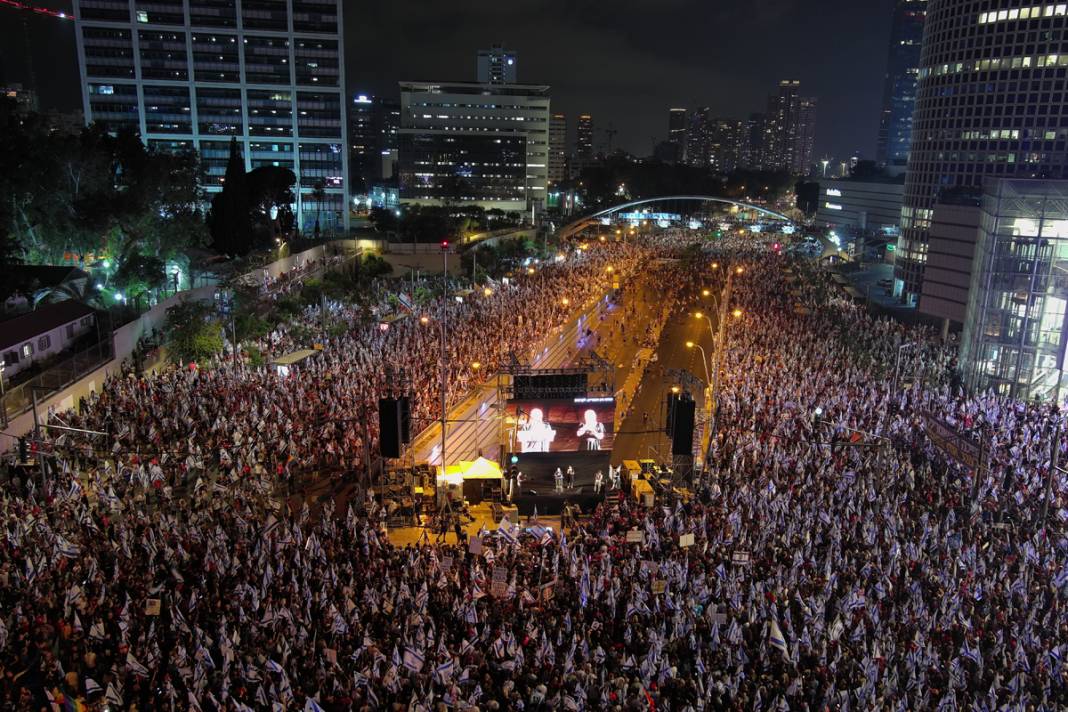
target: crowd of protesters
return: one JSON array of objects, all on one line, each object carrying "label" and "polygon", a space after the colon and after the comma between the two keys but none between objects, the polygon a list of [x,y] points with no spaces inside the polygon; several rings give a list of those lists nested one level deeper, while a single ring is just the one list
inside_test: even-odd
[{"label": "crowd of protesters", "polygon": [[[960,391],[950,350],[929,332],[877,319],[835,294],[825,274],[787,258],[740,247],[715,258],[745,268],[731,284],[731,305],[743,314],[727,328],[718,427],[708,471],[695,482],[693,499],[645,508],[615,495],[566,533],[501,521],[470,545],[393,546],[377,524],[376,504],[336,511],[332,502],[292,512],[267,495],[273,472],[265,465],[200,489],[192,505],[145,512],[112,495],[90,498],[77,483],[3,501],[5,543],[0,559],[0,709],[39,709],[47,705],[176,710],[522,709],[557,710],[1051,710],[1068,708],[1068,503],[1064,477],[1056,472],[1046,507],[1053,412],[1046,406]],[[344,458],[358,445],[331,430],[303,439],[293,408],[341,408],[343,364],[339,349],[260,397],[249,365],[173,373],[107,390],[78,422],[123,426],[166,449],[200,448],[200,457],[213,457],[223,441],[236,469],[258,461],[246,455],[284,447],[305,454],[333,447]],[[549,329],[565,315],[550,304],[600,275],[604,265],[591,262],[590,270],[533,284],[523,301],[503,302],[514,328],[538,318]],[[946,457],[925,434],[928,415],[981,439],[985,458],[978,472]],[[400,360],[409,348],[436,366],[433,348],[423,351],[416,323],[335,345],[378,350]],[[496,312],[472,298],[464,313],[491,334]],[[676,279],[709,282],[708,271],[680,263]],[[588,284],[571,299],[592,298],[598,285]],[[146,464],[149,477],[173,462]]]},{"label": "crowd of protesters", "polygon": [[364,467],[377,449],[377,399],[403,390],[412,397],[413,430],[437,418],[440,408],[440,319],[448,319],[446,364],[450,405],[463,398],[474,381],[496,371],[497,363],[514,353],[525,363],[541,340],[606,291],[608,275],[632,276],[644,251],[629,244],[613,243],[578,252],[571,258],[460,297],[440,298],[387,325],[379,318],[366,319],[362,306],[330,303],[329,322],[346,326],[340,335],[330,336],[322,330],[322,312],[313,306],[251,345],[270,359],[323,341],[323,349],[282,378],[273,367],[252,365],[247,358],[222,358],[213,364],[175,366],[147,376],[111,378],[74,411],[53,414],[56,424],[114,435],[107,443],[98,436],[59,431],[51,445],[64,454],[75,474],[91,468],[94,482],[114,483],[114,487],[163,487],[192,483],[208,474],[229,480],[256,472],[287,479],[300,472],[352,472]]}]

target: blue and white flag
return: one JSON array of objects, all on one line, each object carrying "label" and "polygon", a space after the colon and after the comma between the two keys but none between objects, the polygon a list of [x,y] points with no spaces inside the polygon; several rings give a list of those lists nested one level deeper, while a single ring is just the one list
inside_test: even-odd
[{"label": "blue and white flag", "polygon": [[769,641],[772,646],[780,650],[788,659],[789,655],[784,637],[778,624],[775,619],[771,619],[769,629]]},{"label": "blue and white flag", "polygon": [[424,656],[417,651],[410,647],[406,647],[403,657],[403,666],[416,673],[421,672],[425,662]]}]

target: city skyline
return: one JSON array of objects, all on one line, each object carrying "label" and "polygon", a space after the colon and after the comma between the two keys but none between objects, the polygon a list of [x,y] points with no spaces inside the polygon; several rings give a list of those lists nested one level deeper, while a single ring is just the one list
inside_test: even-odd
[{"label": "city skyline", "polygon": [[[520,53],[524,81],[552,86],[553,112],[594,115],[605,130],[611,123],[618,132],[613,144],[640,156],[650,155],[667,133],[665,115],[668,108],[708,106],[714,115],[740,119],[763,109],[768,88],[785,76],[796,76],[820,102],[820,118],[815,143],[816,155],[874,157],[894,0],[859,3],[830,0],[818,14],[799,0],[764,2],[758,8],[733,0],[710,7],[692,0],[672,0],[656,18],[634,2],[618,3],[609,11],[589,2],[561,7],[558,12],[537,3],[514,3],[506,7],[469,0],[460,8],[414,2],[372,5],[347,18],[345,29],[347,94],[358,91],[391,98],[400,80],[462,80],[475,74],[475,51],[499,43]],[[73,24],[35,16],[29,21],[38,89],[44,108],[74,109],[79,107],[77,68]],[[20,22],[0,22],[0,38],[12,49],[4,56],[3,73],[6,82],[25,79]],[[573,65],[574,51],[566,48],[580,41],[590,57],[605,59]],[[39,5],[70,11],[72,3],[50,0]],[[684,15],[693,20],[674,24],[670,18]],[[706,39],[712,27],[716,40]]]}]

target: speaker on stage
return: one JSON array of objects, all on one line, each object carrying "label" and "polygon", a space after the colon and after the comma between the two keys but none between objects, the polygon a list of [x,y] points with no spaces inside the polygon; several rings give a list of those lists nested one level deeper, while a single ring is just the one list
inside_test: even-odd
[{"label": "speaker on stage", "polygon": [[379,447],[382,457],[391,458],[399,458],[401,454],[401,437],[402,429],[401,408],[398,400],[391,398],[380,398],[379,403]]},{"label": "speaker on stage", "polygon": [[406,445],[411,443],[411,409],[410,400],[407,396],[403,396],[398,399],[398,405],[400,413],[400,442]]},{"label": "speaker on stage", "polygon": [[680,400],[676,403],[673,421],[674,428],[672,434],[672,455],[692,455],[693,447],[693,438],[695,422],[695,400]]},{"label": "speaker on stage", "polygon": [[668,394],[666,402],[666,419],[664,432],[668,437],[672,437],[674,431],[674,427],[676,410],[678,404],[682,398],[680,394],[672,392]]}]

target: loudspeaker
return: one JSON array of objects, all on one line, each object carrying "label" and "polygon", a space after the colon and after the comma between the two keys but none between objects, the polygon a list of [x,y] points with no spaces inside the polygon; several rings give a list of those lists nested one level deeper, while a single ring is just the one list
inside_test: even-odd
[{"label": "loudspeaker", "polygon": [[381,398],[379,402],[379,425],[380,429],[379,440],[380,455],[387,458],[399,458],[401,454],[400,442],[401,432],[401,411],[398,400],[391,398]]},{"label": "loudspeaker", "polygon": [[675,406],[674,427],[672,435],[672,455],[692,455],[693,447],[693,439],[695,420],[695,400],[679,400]]},{"label": "loudspeaker", "polygon": [[411,443],[411,407],[409,398],[403,395],[398,401],[400,413],[400,441],[406,445]]},{"label": "loudspeaker", "polygon": [[677,405],[681,398],[680,394],[673,392],[668,394],[666,402],[666,419],[664,432],[667,436],[671,437],[674,431],[675,413]]}]

